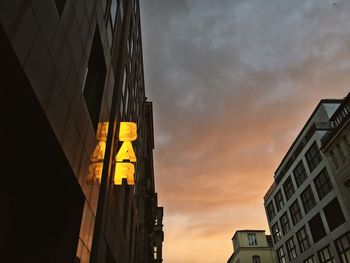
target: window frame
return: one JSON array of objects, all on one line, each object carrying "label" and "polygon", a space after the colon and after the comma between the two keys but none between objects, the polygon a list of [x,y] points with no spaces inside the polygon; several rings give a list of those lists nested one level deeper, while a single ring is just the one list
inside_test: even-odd
[{"label": "window frame", "polygon": [[294,178],[296,182],[297,187],[300,187],[306,180],[308,176],[306,171],[305,166],[302,159],[300,161],[296,166],[293,171]]},{"label": "window frame", "polygon": [[293,235],[292,237],[287,240],[286,243],[287,252],[289,260],[291,261],[293,260],[298,256],[295,242],[294,237]]},{"label": "window frame", "polygon": [[282,209],[284,205],[284,201],[283,196],[281,189],[279,189],[276,194],[275,193],[274,199],[276,206],[276,208],[278,212]]},{"label": "window frame", "polygon": [[314,194],[312,190],[311,185],[308,185],[305,189],[301,194],[300,196],[303,206],[305,214],[305,215],[309,212],[316,206],[316,202]]},{"label": "window frame", "polygon": [[256,233],[247,233],[248,243],[249,246],[254,246],[258,245],[257,241],[257,237]]},{"label": "window frame", "polygon": [[[268,204],[266,208],[267,214],[269,221],[272,221],[276,215],[275,206],[274,208],[273,200],[271,200],[269,204]],[[272,210],[271,208],[272,206]]]},{"label": "window frame", "polygon": [[321,171],[313,180],[319,200],[321,200],[326,196],[332,191],[334,187],[331,181],[330,177],[326,168],[325,168],[321,170]]},{"label": "window frame", "polygon": [[261,257],[257,255],[253,255],[252,258],[252,262],[255,263],[260,263],[261,262],[260,258]]},{"label": "window frame", "polygon": [[[350,231],[349,231],[342,235],[334,241],[336,247],[337,253],[341,261],[341,263],[349,263],[350,261]],[[342,243],[342,241],[345,237],[347,244],[346,248],[344,245],[344,243]]]},{"label": "window frame", "polygon": [[276,250],[277,258],[279,263],[287,263],[285,250],[284,249],[283,245],[281,246]]},{"label": "window frame", "polygon": [[[320,263],[336,263],[334,256],[334,254],[333,256],[330,249],[330,245],[328,245],[319,250],[317,252]],[[323,252],[327,251],[328,255],[327,255]]]},{"label": "window frame", "polygon": [[280,222],[281,226],[283,235],[285,235],[291,230],[288,214],[287,210],[282,216],[281,215]]},{"label": "window frame", "polygon": [[286,199],[287,202],[291,197],[292,197],[295,192],[295,188],[293,183],[292,178],[290,175],[285,181],[283,184],[283,188]]},{"label": "window frame", "polygon": [[305,156],[310,172],[311,172],[320,164],[322,160],[322,156],[319,148],[316,141],[310,146],[310,147],[306,153]]},{"label": "window frame", "polygon": [[[289,212],[290,212],[293,225],[296,225],[302,218],[302,213],[298,199],[296,199],[291,205],[289,208]],[[299,209],[294,209],[296,207]]]},{"label": "window frame", "polygon": [[282,233],[280,228],[279,225],[278,220],[271,228],[273,240],[275,244],[279,241],[280,241],[282,237]]},{"label": "window frame", "polygon": [[299,245],[300,252],[302,253],[311,247],[311,243],[310,241],[309,234],[305,225],[299,229],[296,233],[297,240]]}]

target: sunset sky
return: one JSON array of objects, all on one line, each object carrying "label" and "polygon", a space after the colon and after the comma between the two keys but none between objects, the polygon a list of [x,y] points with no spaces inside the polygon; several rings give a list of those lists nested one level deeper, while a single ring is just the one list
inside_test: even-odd
[{"label": "sunset sky", "polygon": [[268,229],[262,198],[273,181],[273,173],[320,99],[325,98],[342,98],[350,91],[350,1],[346,0],[216,0],[141,0],[141,13],[146,90],[147,96],[154,106],[155,146],[155,173],[160,205],[165,208],[164,222],[165,240],[163,250],[165,263],[225,263],[232,252],[231,238],[237,229]]}]

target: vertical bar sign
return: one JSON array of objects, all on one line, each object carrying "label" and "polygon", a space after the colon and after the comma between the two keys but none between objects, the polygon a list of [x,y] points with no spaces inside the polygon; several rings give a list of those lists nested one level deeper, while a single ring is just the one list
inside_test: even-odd
[{"label": "vertical bar sign", "polygon": [[116,163],[114,179],[114,185],[121,185],[124,177],[127,181],[127,185],[134,185],[134,175],[135,171],[134,164],[136,161],[136,156],[131,142],[136,140],[137,136],[137,127],[136,123],[132,122],[121,122],[119,132],[119,140],[123,142],[116,156]]}]

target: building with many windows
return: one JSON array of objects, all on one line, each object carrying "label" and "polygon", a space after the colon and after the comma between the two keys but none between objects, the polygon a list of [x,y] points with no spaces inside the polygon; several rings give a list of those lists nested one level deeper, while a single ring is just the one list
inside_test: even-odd
[{"label": "building with many windows", "polygon": [[266,236],[264,230],[237,230],[232,239],[234,252],[228,260],[227,263],[272,263],[276,262],[273,248],[272,243],[271,236],[269,235]]},{"label": "building with many windows", "polygon": [[[163,209],[158,206],[153,167],[153,120],[152,105],[145,97],[139,0],[19,0],[15,1],[2,1],[0,5],[0,45],[2,80],[0,111],[2,123],[0,129],[5,151],[1,163],[3,177],[0,195],[1,218],[0,251],[0,262],[7,263],[26,262],[135,263],[162,262],[163,230],[162,226]],[[135,123],[137,136],[130,143],[137,157],[130,164],[121,164],[134,170],[117,170],[117,155],[123,143],[119,133],[122,122]],[[130,172],[133,176],[127,180],[119,180],[121,173]]]},{"label": "building with many windows", "polygon": [[[330,119],[331,128],[322,139],[322,151],[325,153],[330,165],[333,174],[341,195],[344,201],[345,207],[342,208],[345,209],[350,213],[350,123],[350,93],[347,96]],[[335,240],[336,249],[340,256],[342,262],[350,262],[350,230],[341,237]]]},{"label": "building with many windows", "polygon": [[349,241],[350,221],[350,213],[346,208],[348,204],[336,179],[334,170],[325,153],[321,151],[324,139],[332,129],[331,122],[345,100],[326,100],[320,102],[290,148],[277,169],[274,176],[274,181],[264,198],[264,203],[278,262],[303,262],[307,263],[316,262],[350,262],[345,260],[341,261],[345,253],[349,253],[350,249]]}]

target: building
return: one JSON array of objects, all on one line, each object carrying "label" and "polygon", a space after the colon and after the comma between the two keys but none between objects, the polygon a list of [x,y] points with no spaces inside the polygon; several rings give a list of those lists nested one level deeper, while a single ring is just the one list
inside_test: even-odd
[{"label": "building", "polygon": [[[342,208],[346,210],[349,215],[350,211],[350,139],[350,126],[349,122],[350,118],[350,92],[330,119],[331,128],[322,139],[322,150],[325,154],[330,166],[341,195],[344,201],[345,207]],[[350,231],[349,231],[335,241],[337,252],[340,254],[341,262],[350,262]]]},{"label": "building", "polygon": [[234,252],[228,260],[227,263],[275,263],[275,257],[271,237],[270,235],[265,235],[265,230],[237,230],[232,239]]},{"label": "building", "polygon": [[[322,150],[326,155],[343,199],[347,209],[350,214],[350,120],[350,92],[330,119],[331,129],[327,133],[322,139]],[[350,262],[350,257],[348,259]]]},{"label": "building", "polygon": [[[335,175],[326,155],[321,150],[323,138],[331,131],[330,120],[345,100],[325,100],[320,101],[316,108],[293,143],[274,174],[274,181],[264,198],[264,204],[278,262],[349,262],[340,260],[346,253],[350,254],[349,238],[348,233],[350,229],[350,217],[349,212],[346,208],[346,201],[343,196],[336,180]],[[341,250],[336,248],[340,241],[342,245]]]},{"label": "building", "polygon": [[[0,234],[0,263],[33,262],[115,263],[162,262],[161,254],[163,237],[162,222],[163,210],[158,205],[154,183],[153,158],[153,132],[152,105],[145,97],[139,0],[17,0],[0,2],[0,31],[2,86],[0,90],[1,120],[0,133],[3,139],[4,155],[1,159],[2,175]],[[123,143],[119,136],[121,122],[132,122],[137,124],[137,139],[132,142],[137,159],[132,163],[135,170],[135,183],[129,185],[125,179],[118,186],[115,172],[118,163],[116,156]]]}]

